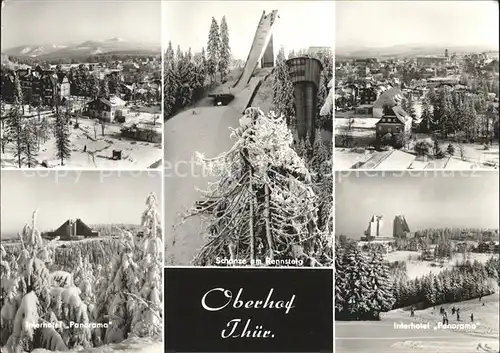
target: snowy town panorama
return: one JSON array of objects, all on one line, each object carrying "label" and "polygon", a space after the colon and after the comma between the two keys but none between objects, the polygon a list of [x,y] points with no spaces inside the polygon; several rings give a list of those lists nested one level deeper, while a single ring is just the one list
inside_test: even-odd
[{"label": "snowy town panorama", "polygon": [[[438,23],[430,32],[424,20],[406,18],[414,10],[425,16],[429,13],[445,13],[449,10],[443,7],[402,2],[396,5],[383,4],[376,5],[340,2],[337,6],[337,17],[341,23],[337,23],[335,63],[335,169],[378,169],[391,170],[414,169],[444,169],[449,170],[478,169],[499,169],[499,65],[498,38],[493,38],[498,28],[498,21],[487,20],[473,31],[469,28],[457,17],[449,27],[440,32]],[[395,34],[392,29],[387,28],[387,34],[379,35],[370,42],[360,28],[353,30],[359,21],[355,17],[362,7],[369,12],[385,16],[390,13],[397,17],[402,26],[407,26],[411,20],[412,30]],[[452,6],[470,9],[470,13],[478,12],[477,6],[468,2],[457,3]],[[373,21],[369,19],[363,24],[361,28],[368,28]],[[496,6],[485,2],[483,8],[489,5]]]},{"label": "snowy town panorama", "polygon": [[[157,168],[161,165],[162,149],[160,24],[159,15],[151,13],[149,18],[139,22],[139,16],[147,14],[145,10],[131,15],[137,18],[130,23],[141,22],[141,28],[133,28],[116,20],[93,21],[79,18],[73,20],[69,28],[81,27],[89,30],[66,31],[65,35],[60,35],[60,28],[54,29],[45,28],[39,32],[20,28],[24,11],[37,22],[46,15],[58,22],[61,14],[75,11],[69,3],[6,2],[2,11],[2,36],[1,73],[1,168],[125,169]],[[76,5],[84,13],[90,12],[90,7],[102,17],[111,15],[113,8],[108,4],[89,3],[85,6],[83,2]],[[144,24],[154,28],[143,30]],[[144,33],[144,38],[139,37],[136,33]],[[161,8],[159,4],[151,7]],[[155,35],[147,35],[156,31]]]}]

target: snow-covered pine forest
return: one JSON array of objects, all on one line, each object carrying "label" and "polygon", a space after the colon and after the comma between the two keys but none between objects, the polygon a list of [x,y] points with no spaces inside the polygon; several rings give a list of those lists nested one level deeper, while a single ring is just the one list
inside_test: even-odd
[{"label": "snow-covered pine forest", "polygon": [[99,347],[113,350],[117,343],[123,342],[118,349],[124,350],[127,345],[133,346],[142,341],[152,345],[162,341],[162,238],[158,204],[155,194],[151,193],[146,200],[146,206],[141,218],[141,234],[136,234],[116,228],[118,239],[98,239],[94,241],[76,241],[59,248],[58,238],[48,242],[42,238],[36,224],[37,211],[33,212],[32,220],[19,233],[20,246],[1,246],[0,276],[1,280],[0,304],[1,308],[0,323],[2,353],[57,351],[68,351],[93,352]]},{"label": "snow-covered pine forest", "polygon": [[438,273],[431,273],[413,279],[408,278],[406,267],[399,264],[395,267],[384,260],[381,249],[373,248],[368,252],[362,252],[356,245],[354,241],[335,241],[335,304],[336,320],[380,320],[380,314],[394,309],[413,306],[421,308],[430,307],[447,303],[460,302],[489,295],[497,292],[499,284],[500,262],[497,256],[493,256],[483,263],[476,260],[472,261],[466,259],[457,263],[450,269],[444,269]]}]

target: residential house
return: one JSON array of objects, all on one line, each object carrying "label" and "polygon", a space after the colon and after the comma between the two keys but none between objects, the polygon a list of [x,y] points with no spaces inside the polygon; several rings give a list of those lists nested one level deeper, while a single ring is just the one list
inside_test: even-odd
[{"label": "residential house", "polygon": [[386,106],[384,115],[382,117],[376,124],[376,134],[377,138],[381,138],[387,134],[398,134],[404,132],[411,132],[412,120],[411,116],[402,109],[401,106],[396,106],[392,107]]},{"label": "residential house", "polygon": [[126,115],[125,107],[125,103],[126,102],[115,96],[108,98],[98,98],[88,103],[86,108],[88,116],[95,118],[108,122],[113,122],[118,117]]}]

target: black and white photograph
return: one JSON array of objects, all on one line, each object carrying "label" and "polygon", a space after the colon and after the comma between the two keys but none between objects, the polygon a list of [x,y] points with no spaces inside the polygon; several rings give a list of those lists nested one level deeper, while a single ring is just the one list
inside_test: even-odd
[{"label": "black and white photograph", "polygon": [[163,255],[161,213],[161,173],[157,171],[126,172],[110,171],[83,171],[3,170],[1,174],[1,192],[0,295],[0,345],[2,353],[56,352],[79,352],[84,353],[119,352],[158,353],[163,352]]},{"label": "black and white photograph", "polygon": [[75,0],[65,1],[43,0],[6,0],[2,2],[1,59],[1,169],[34,168],[80,169],[144,169],[161,167],[163,123],[161,117],[162,86],[161,43],[161,1],[97,1]]},{"label": "black and white photograph", "polygon": [[333,270],[325,268],[304,269],[300,268],[237,268],[176,267],[165,269],[165,309],[166,313],[165,352],[170,353],[221,352],[234,353],[333,353],[333,303],[331,289],[333,285]]},{"label": "black and white photograph", "polygon": [[468,170],[473,169],[498,170],[499,162],[499,8],[498,1],[336,1],[335,44],[335,170],[362,169],[395,170],[422,169]]},{"label": "black and white photograph", "polygon": [[499,252],[499,173],[487,171],[407,171],[401,172],[345,171],[336,173],[335,262],[335,352],[407,353],[418,351],[427,352],[499,352],[499,275],[500,271]]},{"label": "black and white photograph", "polygon": [[167,1],[163,6],[164,30],[164,147],[165,199],[169,201],[165,216],[166,264],[170,266],[330,266],[333,261],[332,188],[333,72],[334,2],[317,1],[263,2],[207,2],[195,1],[183,2]]}]

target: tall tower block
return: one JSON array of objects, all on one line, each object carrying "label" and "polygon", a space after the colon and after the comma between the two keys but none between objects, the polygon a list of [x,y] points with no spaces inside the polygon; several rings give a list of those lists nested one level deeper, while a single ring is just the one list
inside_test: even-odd
[{"label": "tall tower block", "polygon": [[308,134],[313,142],[315,137],[317,109],[317,93],[319,86],[321,72],[323,68],[320,60],[309,57],[296,57],[286,61],[291,80],[294,86],[294,96],[296,116],[297,126],[297,131],[299,139],[305,139]]}]

